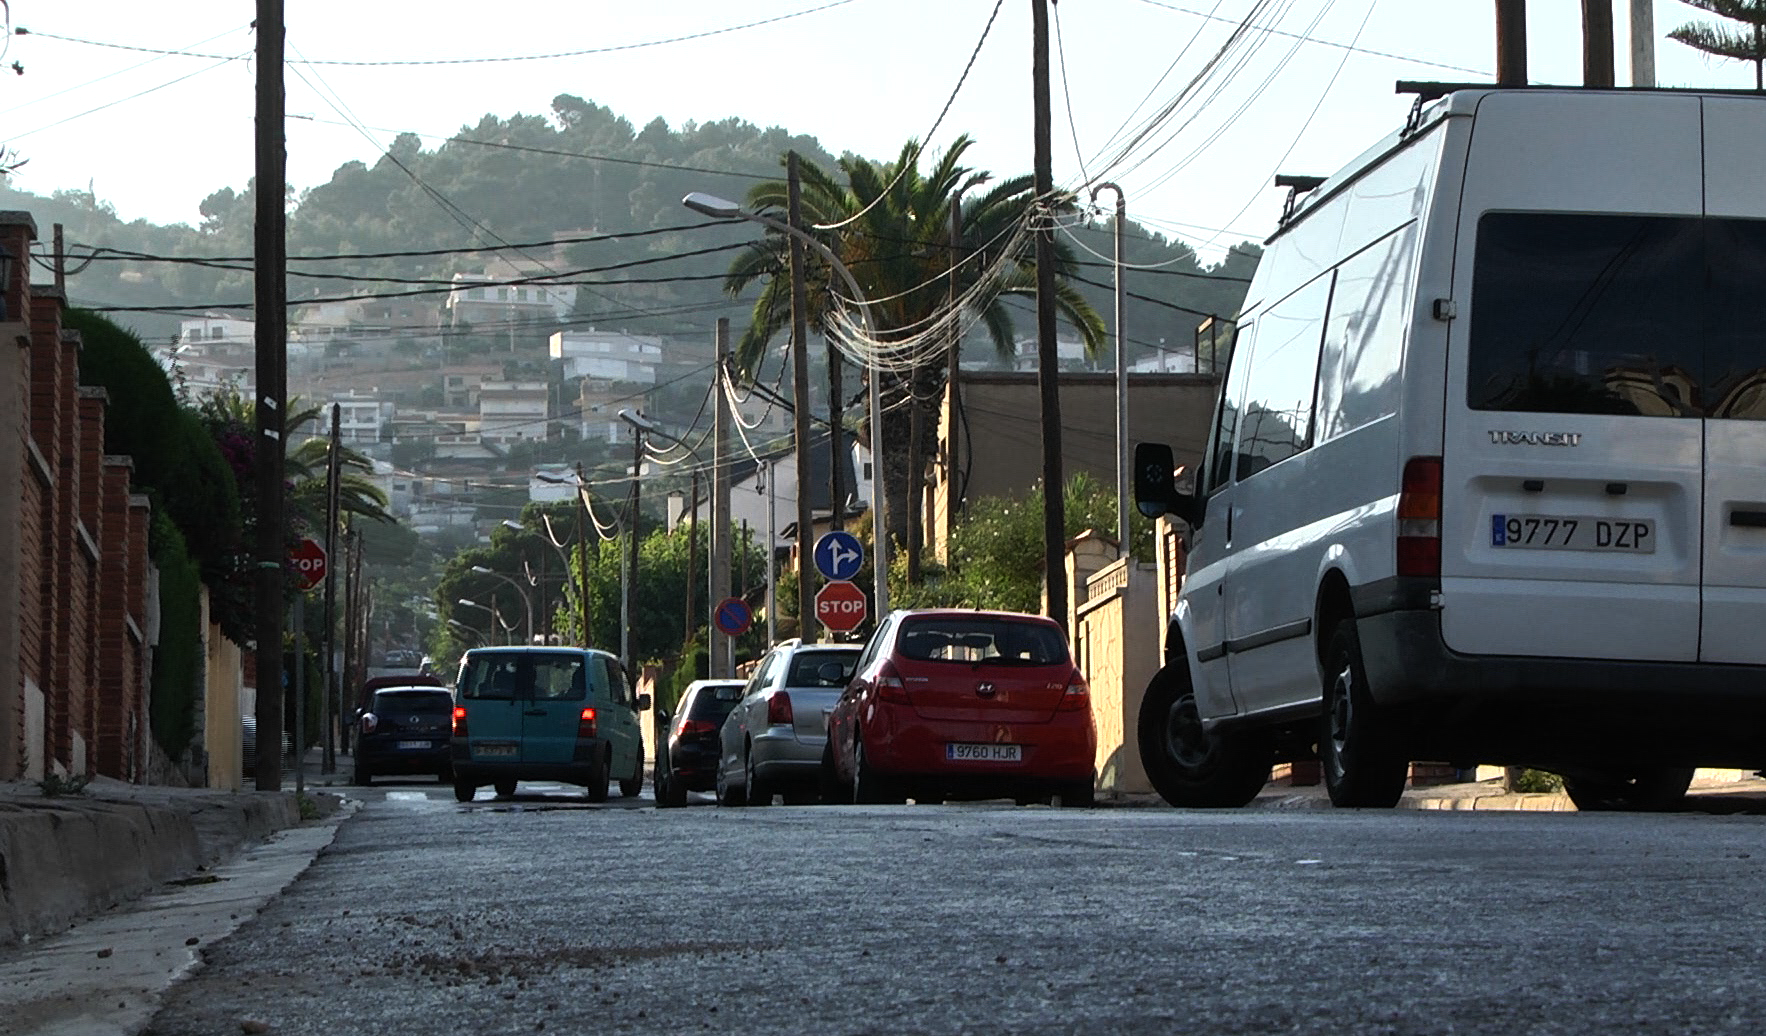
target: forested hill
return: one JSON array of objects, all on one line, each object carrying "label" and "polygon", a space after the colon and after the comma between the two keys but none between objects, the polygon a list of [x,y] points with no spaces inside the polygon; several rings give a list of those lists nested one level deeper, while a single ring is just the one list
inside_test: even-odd
[{"label": "forested hill", "polygon": [[[490,116],[430,150],[415,135],[402,135],[372,165],[354,160],[339,167],[328,182],[293,197],[288,230],[291,302],[375,292],[424,293],[441,303],[441,285],[456,272],[475,271],[494,255],[545,260],[549,269],[595,285],[579,294],[579,318],[605,326],[650,333],[702,335],[717,316],[730,316],[741,328],[753,299],[729,300],[717,279],[756,228],[745,224],[715,226],[680,205],[681,196],[697,189],[741,201],[756,182],[783,177],[782,156],[789,149],[831,170],[837,161],[815,139],[734,119],[671,128],[659,118],[640,130],[608,109],[569,94],[553,99],[551,116]],[[47,198],[0,187],[0,208],[30,210],[46,243],[52,223],[63,223],[70,254],[69,292],[76,305],[240,309],[251,300],[253,194],[222,185],[203,201],[200,227],[121,221],[109,205],[88,191],[62,190]],[[1212,281],[1189,248],[1132,225],[1128,262],[1171,265],[1131,277],[1129,321],[1131,342],[1183,346],[1201,313],[1235,313],[1258,250],[1253,246],[1235,250]],[[1110,265],[1085,254],[1082,288],[1100,312],[1111,312]],[[114,312],[114,317],[161,342],[178,328],[178,313]],[[584,238],[614,236],[567,246],[561,259],[536,246],[555,237]],[[1106,223],[1087,242],[1107,256],[1111,248]],[[157,257],[137,260],[107,254],[86,262],[94,247]],[[1025,170],[991,170],[998,177]]]}]

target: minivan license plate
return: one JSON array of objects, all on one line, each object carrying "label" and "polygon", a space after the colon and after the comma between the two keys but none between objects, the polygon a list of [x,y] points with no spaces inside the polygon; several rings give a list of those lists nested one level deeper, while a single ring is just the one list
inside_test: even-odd
[{"label": "minivan license plate", "polygon": [[1015,744],[979,743],[947,743],[946,750],[947,761],[960,761],[1020,762],[1022,746]]},{"label": "minivan license plate", "polygon": [[480,757],[512,757],[517,755],[517,746],[512,743],[486,743],[474,746],[473,755]]},{"label": "minivan license plate", "polygon": [[1619,519],[1584,516],[1561,516],[1530,514],[1493,514],[1491,522],[1491,545],[1496,548],[1513,549],[1547,549],[1650,554],[1655,552],[1655,521],[1650,519]]}]

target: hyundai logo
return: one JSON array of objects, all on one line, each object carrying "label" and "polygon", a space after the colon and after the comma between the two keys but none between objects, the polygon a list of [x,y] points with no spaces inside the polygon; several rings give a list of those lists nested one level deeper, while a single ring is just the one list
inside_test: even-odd
[{"label": "hyundai logo", "polygon": [[994,696],[996,692],[995,684],[991,682],[982,682],[977,685],[976,690],[977,695],[984,698],[990,698]]}]

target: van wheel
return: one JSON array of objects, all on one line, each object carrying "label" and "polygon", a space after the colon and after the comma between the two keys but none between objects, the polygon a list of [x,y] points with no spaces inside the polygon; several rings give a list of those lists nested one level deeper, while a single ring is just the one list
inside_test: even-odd
[{"label": "van wheel", "polygon": [[511,798],[514,794],[518,783],[515,779],[498,778],[493,783],[494,790],[499,798]]},{"label": "van wheel", "polygon": [[630,798],[638,796],[641,792],[643,782],[642,769],[642,759],[640,758],[635,765],[634,774],[629,778],[622,779],[619,783],[620,791],[622,797]]},{"label": "van wheel", "polygon": [[1237,808],[1248,804],[1267,783],[1274,756],[1273,745],[1268,736],[1262,732],[1210,733],[1202,728],[1188,670],[1182,663],[1162,670],[1148,688],[1139,711],[1137,734],[1142,760],[1154,788],[1167,803],[1179,808]]},{"label": "van wheel", "polygon": [[473,801],[476,794],[476,786],[469,782],[456,779],[453,784],[454,793],[457,801],[464,803]]},{"label": "van wheel", "polygon": [[1580,811],[1630,811],[1657,812],[1672,811],[1681,807],[1694,773],[1693,768],[1648,767],[1623,773],[1591,772],[1564,775],[1565,792]]},{"label": "van wheel", "polygon": [[591,774],[585,789],[585,798],[592,803],[603,803],[608,800],[610,791],[610,758],[604,753],[599,764]]},{"label": "van wheel", "polygon": [[1323,711],[1318,754],[1332,805],[1340,807],[1392,808],[1400,800],[1408,775],[1408,763],[1393,732],[1369,693],[1354,620],[1346,618],[1335,627],[1327,644],[1323,668]]}]

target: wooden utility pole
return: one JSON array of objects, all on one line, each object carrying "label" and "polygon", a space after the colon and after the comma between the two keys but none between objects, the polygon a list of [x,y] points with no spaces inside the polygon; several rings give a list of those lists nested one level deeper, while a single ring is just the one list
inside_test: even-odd
[{"label": "wooden utility pole", "polygon": [[589,593],[590,585],[588,563],[588,538],[594,531],[593,521],[589,509],[588,485],[581,461],[574,466],[577,479],[578,505],[577,567],[578,571],[579,620],[580,624],[579,644],[584,647],[593,646],[590,629],[591,611]]},{"label": "wooden utility pole", "polygon": [[843,529],[845,493],[843,470],[845,456],[842,437],[843,419],[843,383],[842,358],[832,336],[824,335],[828,356],[830,464],[829,484],[831,509],[830,529]]},{"label": "wooden utility pole", "polygon": [[66,297],[66,261],[64,227],[62,223],[54,223],[52,227],[52,263],[53,283],[57,292],[64,300]]},{"label": "wooden utility pole", "polygon": [[1047,614],[1066,630],[1068,619],[1068,596],[1066,582],[1061,420],[1058,377],[1054,236],[1051,124],[1048,0],[1032,0],[1033,14],[1034,200],[1032,217],[1035,221],[1036,303],[1038,338],[1038,377],[1042,432],[1042,468]]},{"label": "wooden utility pole", "polygon": [[286,562],[284,483],[286,369],[285,358],[286,314],[285,184],[286,178],[284,68],[284,10],[282,0],[257,0],[254,297],[256,388],[254,457],[256,466],[255,670],[257,730],[255,784],[260,791],[280,791],[282,778],[284,570]]},{"label": "wooden utility pole", "polygon": [[1582,9],[1584,36],[1583,60],[1584,86],[1609,88],[1615,85],[1614,58],[1614,28],[1612,0],[1582,0]]},{"label": "wooden utility pole", "polygon": [[327,469],[327,502],[324,541],[327,563],[324,581],[323,630],[322,643],[325,661],[323,669],[325,676],[322,713],[322,774],[335,773],[334,721],[333,702],[341,709],[340,683],[335,662],[335,637],[336,619],[335,602],[336,570],[339,562],[336,547],[340,502],[341,461],[340,454],[340,404],[333,403],[332,407]]},{"label": "wooden utility pole", "polygon": [[694,623],[695,587],[695,577],[697,546],[697,529],[698,497],[700,481],[699,471],[695,468],[692,475],[692,490],[689,498],[687,559],[685,585],[685,608],[683,650],[683,662],[688,656],[686,645],[692,641]]},{"label": "wooden utility pole", "polygon": [[1652,88],[1656,85],[1655,62],[1655,44],[1653,22],[1653,0],[1629,0],[1630,16],[1630,60],[1631,86]]},{"label": "wooden utility pole", "polygon": [[[807,643],[817,640],[817,625],[814,620],[814,591],[811,561],[812,540],[811,475],[810,408],[807,351],[807,295],[804,245],[797,234],[789,234],[789,247],[791,279],[793,388],[793,427],[796,473],[797,612],[801,638]],[[792,150],[787,156],[789,226],[801,232],[801,190],[798,155]],[[770,542],[767,547],[769,566],[773,555]]]},{"label": "wooden utility pole", "polygon": [[1499,86],[1526,86],[1528,81],[1526,27],[1526,0],[1495,0],[1496,18],[1497,81]]},{"label": "wooden utility pole", "polygon": [[[357,602],[356,574],[352,558],[353,531],[345,529],[342,534],[343,541],[341,557],[334,555],[328,564],[342,567],[343,589],[343,663],[340,678],[340,696],[346,712],[354,713],[348,706],[355,700],[355,694],[347,691],[357,686],[352,681],[354,660],[358,650],[357,624],[356,620]],[[342,740],[347,751],[353,739],[354,731],[350,731]]]},{"label": "wooden utility pole", "polygon": [[[958,417],[960,410],[960,369],[961,329],[953,323],[948,347],[946,401],[948,424],[943,442],[945,478],[945,513],[944,528],[947,533],[954,526],[960,494],[957,476],[957,451]],[[953,311],[956,304],[956,269],[960,262],[961,232],[961,218],[960,199],[953,199],[950,215],[949,238],[950,256],[949,265],[951,281],[947,297],[948,305]]]},{"label": "wooden utility pole", "polygon": [[713,459],[708,608],[708,644],[710,648],[710,676],[716,678],[733,676],[733,639],[716,630],[715,616],[718,605],[730,595],[731,579],[729,440],[731,418],[727,391],[730,348],[730,326],[728,318],[718,318],[715,331],[716,381],[714,393]]},{"label": "wooden utility pole", "polygon": [[640,532],[640,489],[643,455],[644,431],[634,426],[634,448],[631,485],[628,500],[626,526],[628,545],[627,575],[623,582],[621,625],[621,659],[629,675],[635,673],[632,654],[631,626],[635,616],[634,606],[638,567]]}]

